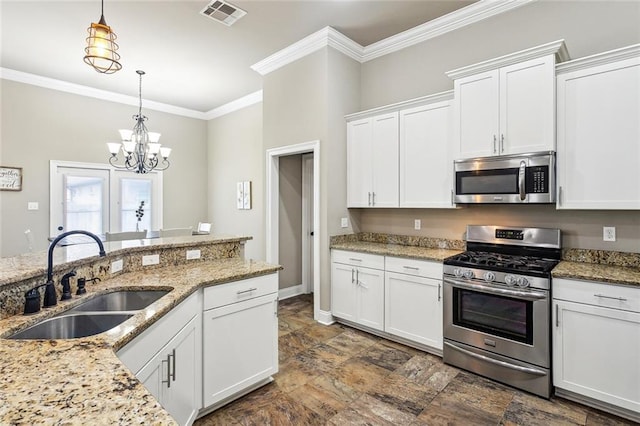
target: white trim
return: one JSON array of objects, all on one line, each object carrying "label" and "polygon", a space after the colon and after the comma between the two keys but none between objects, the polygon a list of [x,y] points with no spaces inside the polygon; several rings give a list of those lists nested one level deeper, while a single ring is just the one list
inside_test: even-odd
[{"label": "white trim", "polygon": [[282,300],[300,295],[305,294],[302,283],[298,285],[292,286],[286,288],[280,289],[279,288],[278,295],[278,300]]},{"label": "white trim", "polygon": [[269,73],[327,46],[332,47],[359,62],[363,63],[425,41],[494,16],[504,13],[537,0],[481,0],[470,5],[405,31],[364,47],[331,27],[326,27],[280,50],[251,66],[253,70],[264,76]]},{"label": "white trim", "polygon": [[266,222],[265,238],[266,244],[266,254],[265,258],[267,262],[277,264],[279,260],[278,252],[279,248],[278,238],[279,234],[279,157],[287,155],[299,154],[312,152],[314,161],[313,191],[314,195],[314,233],[317,237],[314,241],[314,254],[313,258],[314,266],[313,282],[314,300],[314,318],[317,319],[320,313],[320,228],[320,140],[270,149],[266,151],[266,193],[265,200]]},{"label": "white trim", "polygon": [[336,322],[330,311],[327,311],[319,310],[318,314],[315,319],[316,319],[316,321],[324,325],[331,325],[335,323]]},{"label": "white trim", "polygon": [[205,120],[211,120],[225,115],[236,111],[263,101],[263,91],[259,90],[220,106],[205,113]]},{"label": "white trim", "polygon": [[485,61],[446,72],[444,73],[453,80],[514,64],[552,54],[556,55],[556,62],[563,62],[569,60],[569,54],[563,39],[544,44]]},{"label": "white trim", "polygon": [[374,108],[346,115],[345,118],[348,121],[365,118],[372,116],[393,112],[401,110],[433,103],[452,100],[454,97],[453,89],[448,91],[442,92],[392,104]]},{"label": "white trim", "polygon": [[[135,106],[139,106],[139,98],[98,89],[64,81],[41,76],[5,68],[0,68],[0,78],[17,82],[33,85],[50,89],[98,99],[128,105]],[[205,113],[189,109],[153,101],[144,100],[144,105],[145,109],[159,111],[181,116],[205,120]]]},{"label": "white trim", "polygon": [[633,45],[581,58],[560,64],[556,65],[556,74],[561,74],[610,63],[633,58],[640,56],[640,44]]}]

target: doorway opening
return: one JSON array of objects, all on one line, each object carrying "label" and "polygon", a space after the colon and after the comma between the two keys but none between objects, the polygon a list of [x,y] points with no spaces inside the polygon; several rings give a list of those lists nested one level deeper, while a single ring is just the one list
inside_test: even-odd
[{"label": "doorway opening", "polygon": [[301,195],[299,201],[302,212],[298,232],[300,236],[300,246],[302,253],[301,282],[295,294],[300,293],[313,292],[314,310],[314,319],[318,320],[320,309],[319,266],[319,156],[319,140],[267,150],[266,209],[266,261],[272,263],[280,264],[281,234],[280,228],[282,195],[281,190],[281,166],[286,167],[287,162],[295,156],[301,160]]}]

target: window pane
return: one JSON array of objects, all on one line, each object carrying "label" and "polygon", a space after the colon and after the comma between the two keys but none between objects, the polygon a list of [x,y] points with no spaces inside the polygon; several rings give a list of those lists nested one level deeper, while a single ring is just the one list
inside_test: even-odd
[{"label": "window pane", "polygon": [[104,179],[95,177],[66,176],[64,228],[68,231],[80,229],[89,231],[98,234],[103,234],[103,201]]},{"label": "window pane", "polygon": [[[121,232],[136,231],[136,223],[139,230],[151,230],[151,214],[152,202],[151,197],[152,181],[147,179],[126,179],[124,178],[120,180],[121,186]],[[142,201],[145,203],[142,207],[142,217],[138,218],[136,213],[141,206]]]}]

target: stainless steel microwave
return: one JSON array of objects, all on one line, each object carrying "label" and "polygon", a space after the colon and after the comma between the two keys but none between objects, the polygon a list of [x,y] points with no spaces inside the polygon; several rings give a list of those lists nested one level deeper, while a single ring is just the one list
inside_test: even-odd
[{"label": "stainless steel microwave", "polygon": [[459,203],[555,203],[555,152],[542,152],[477,158],[454,161],[455,191],[454,202]]}]

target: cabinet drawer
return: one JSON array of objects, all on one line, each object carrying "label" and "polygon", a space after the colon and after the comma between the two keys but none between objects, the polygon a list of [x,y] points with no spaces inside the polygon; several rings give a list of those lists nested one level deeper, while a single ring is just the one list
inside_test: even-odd
[{"label": "cabinet drawer", "polygon": [[553,280],[553,298],[575,302],[620,309],[635,312],[640,312],[640,287],[636,288],[632,287],[615,285],[586,281],[557,278]]},{"label": "cabinet drawer", "polygon": [[278,291],[278,273],[255,277],[210,287],[204,289],[204,310],[215,308],[251,299],[257,297],[276,292]]},{"label": "cabinet drawer", "polygon": [[407,274],[441,280],[443,273],[443,263],[428,261],[386,256],[385,271]]},{"label": "cabinet drawer", "polygon": [[331,250],[332,262],[334,262],[356,266],[366,267],[375,269],[384,270],[385,261],[384,260],[384,256],[357,252],[338,250]]}]

